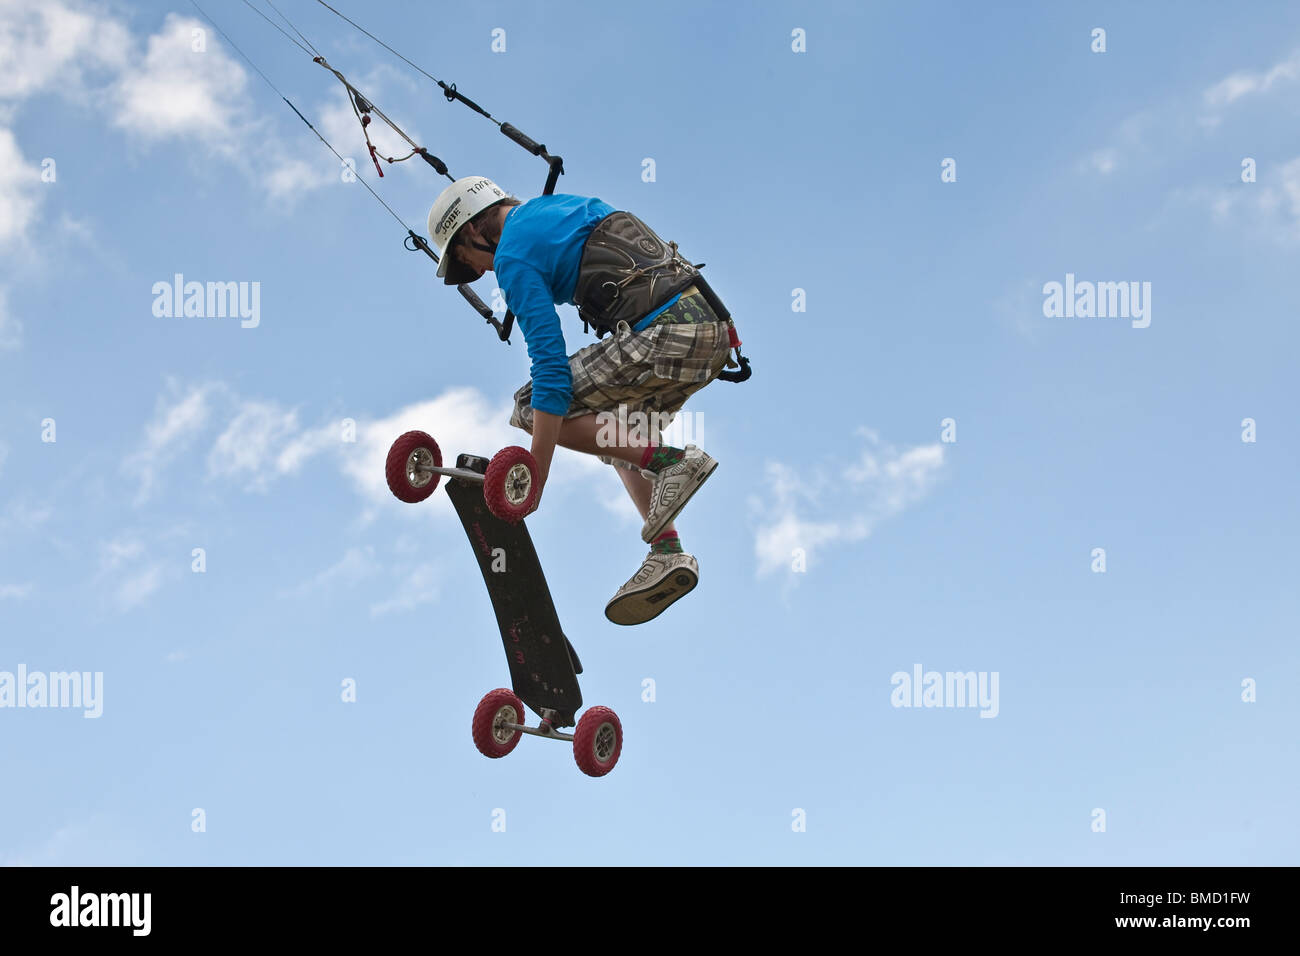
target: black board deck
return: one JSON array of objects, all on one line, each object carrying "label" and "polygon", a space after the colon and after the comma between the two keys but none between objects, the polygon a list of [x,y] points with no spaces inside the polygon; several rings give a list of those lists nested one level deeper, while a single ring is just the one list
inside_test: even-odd
[{"label": "black board deck", "polygon": [[[564,635],[534,545],[523,521],[511,525],[494,516],[485,505],[482,483],[452,477],[445,487],[462,523],[479,564],[499,626],[511,675],[513,689],[528,708],[541,716],[543,709],[555,710],[554,727],[574,726],[577,711],[581,708],[581,695],[575,670],[582,668]],[[480,466],[486,468],[486,459],[461,455],[456,466],[480,473]]]}]

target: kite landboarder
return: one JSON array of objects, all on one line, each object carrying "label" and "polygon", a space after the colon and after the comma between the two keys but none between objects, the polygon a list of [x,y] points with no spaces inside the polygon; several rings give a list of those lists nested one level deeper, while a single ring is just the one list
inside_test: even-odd
[{"label": "kite landboarder", "polygon": [[[448,286],[472,282],[492,270],[524,336],[531,363],[531,380],[515,392],[511,424],[531,433],[540,497],[557,443],[614,465],[644,521],[641,538],[652,546],[640,568],[609,600],[604,613],[613,623],[631,625],[651,620],[698,584],[698,561],[683,549],[673,521],[718,463],[695,445],[678,448],[658,444],[657,433],[696,391],[733,365],[728,352],[739,343],[729,316],[723,320],[710,302],[714,297],[697,270],[638,218],[594,198],[552,193],[521,203],[484,176],[458,179],[433,202],[427,229],[440,258],[438,274]],[[576,304],[585,324],[594,327],[600,340],[568,356],[555,304]],[[638,420],[652,422],[650,430],[627,426]]]}]

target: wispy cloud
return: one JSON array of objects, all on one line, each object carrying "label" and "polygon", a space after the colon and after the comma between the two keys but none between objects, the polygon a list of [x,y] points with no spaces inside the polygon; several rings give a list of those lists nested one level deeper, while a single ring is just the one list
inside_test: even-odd
[{"label": "wispy cloud", "polygon": [[1267,239],[1281,243],[1300,241],[1300,155],[1277,166],[1261,170],[1258,182],[1227,187],[1195,187],[1174,189],[1171,198],[1176,202],[1200,207],[1207,211],[1212,221],[1221,226],[1234,225],[1251,231]]},{"label": "wispy cloud", "polygon": [[[123,462],[123,471],[138,482],[137,505],[146,502],[161,484],[164,472],[179,460],[191,460],[186,454],[203,434],[211,435],[208,454],[199,458],[204,467],[191,470],[190,478],[233,481],[250,491],[265,491],[275,479],[294,473],[311,458],[341,444],[341,428],[337,423],[309,429],[300,424],[297,411],[269,400],[242,398],[222,381],[185,386],[169,380],[165,393],[159,397],[152,420],[145,427],[143,441]],[[214,426],[221,429],[212,436]]]},{"label": "wispy cloud", "polygon": [[135,505],[145,504],[158,488],[163,471],[193,444],[194,440],[207,425],[211,415],[213,397],[225,391],[221,385],[202,385],[185,388],[173,381],[168,383],[167,393],[158,398],[153,419],[146,425],[144,439],[139,448],[125,459],[122,466],[124,472],[138,482]]},{"label": "wispy cloud", "polygon": [[[140,847],[127,822],[96,811],[85,821],[66,824],[43,839],[37,838],[21,850],[0,850],[0,866],[11,867],[34,866],[44,867],[55,866],[111,866],[138,865],[140,861]],[[32,839],[31,833],[24,833],[25,838]]]},{"label": "wispy cloud", "polygon": [[796,467],[777,462],[766,463],[765,483],[771,490],[770,501],[751,500],[751,508],[760,520],[754,542],[759,577],[792,567],[797,551],[801,551],[809,569],[818,555],[832,545],[854,543],[868,537],[880,521],[898,514],[927,495],[944,468],[944,445],[937,443],[900,450],[882,441],[874,431],[862,428],[858,433],[864,444],[858,457],[846,463]]},{"label": "wispy cloud", "polygon": [[295,470],[306,457],[300,450],[285,460],[285,449],[291,439],[300,439],[301,430],[296,411],[283,408],[271,402],[246,401],[240,404],[234,416],[216,440],[207,458],[208,473],[211,477],[237,479],[249,490],[264,491],[273,477]]},{"label": "wispy cloud", "polygon": [[1137,157],[1147,154],[1153,128],[1158,123],[1158,117],[1148,110],[1143,109],[1129,115],[1117,123],[1106,126],[1108,144],[1090,151],[1077,163],[1076,169],[1084,173],[1108,176],[1127,165],[1132,165]]},{"label": "wispy cloud", "polygon": [[52,507],[47,504],[34,504],[27,498],[23,497],[11,501],[0,514],[0,533],[10,534],[16,530],[31,531],[45,523],[53,513]]},{"label": "wispy cloud", "polygon": [[395,593],[388,599],[372,604],[370,610],[372,617],[380,617],[391,613],[411,610],[421,605],[435,602],[440,595],[439,570],[434,563],[424,563],[411,568],[403,577]]},{"label": "wispy cloud", "polygon": [[1267,69],[1258,71],[1243,70],[1235,72],[1209,87],[1203,94],[1204,105],[1212,109],[1222,109],[1247,96],[1267,93],[1279,87],[1300,80],[1300,51],[1296,51],[1284,60]]},{"label": "wispy cloud", "polygon": [[[1238,70],[1197,92],[1189,90],[1155,107],[1145,107],[1117,124],[1105,145],[1090,151],[1077,165],[1081,171],[1107,177],[1137,169],[1152,174],[1160,167],[1199,151],[1208,169],[1222,168],[1222,144],[1209,147],[1228,112],[1250,98],[1279,93],[1300,83],[1300,50],[1285,59],[1263,70]],[[1300,157],[1259,167],[1257,182],[1227,185],[1175,185],[1168,188],[1167,197],[1172,203],[1200,206],[1215,223],[1226,225],[1235,222],[1269,240],[1287,243],[1300,238]]]},{"label": "wispy cloud", "polygon": [[0,600],[19,600],[24,599],[30,595],[34,586],[30,583],[23,584],[0,584]]},{"label": "wispy cloud", "polygon": [[120,611],[128,611],[142,604],[163,585],[166,568],[165,563],[148,554],[142,541],[136,536],[124,535],[100,544],[100,565],[97,580],[107,588],[113,602]]},{"label": "wispy cloud", "polygon": [[333,593],[342,588],[348,588],[379,573],[382,569],[372,546],[350,547],[339,560],[285,593],[286,597],[299,597],[322,593]]},{"label": "wispy cloud", "polygon": [[1115,147],[1096,150],[1089,154],[1083,164],[1085,168],[1102,175],[1109,175],[1117,168],[1119,153]]}]

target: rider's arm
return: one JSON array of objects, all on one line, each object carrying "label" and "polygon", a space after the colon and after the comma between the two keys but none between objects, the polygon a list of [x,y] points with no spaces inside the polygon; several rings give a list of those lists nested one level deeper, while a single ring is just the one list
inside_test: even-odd
[{"label": "rider's arm", "polygon": [[541,274],[525,263],[513,259],[498,263],[497,275],[526,342],[531,362],[532,394],[530,403],[535,412],[532,451],[544,479],[547,474],[564,414],[568,411],[572,394],[572,377],[561,325],[550,290]]},{"label": "rider's arm", "polygon": [[536,460],[539,472],[538,479],[543,487],[548,476],[553,454],[564,418],[535,408],[531,453]]}]

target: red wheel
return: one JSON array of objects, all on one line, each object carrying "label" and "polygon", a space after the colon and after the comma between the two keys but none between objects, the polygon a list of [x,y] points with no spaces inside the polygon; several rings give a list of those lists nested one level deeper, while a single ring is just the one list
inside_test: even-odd
[{"label": "red wheel", "polygon": [[492,459],[486,471],[484,481],[484,497],[489,510],[500,519],[510,523],[516,523],[535,510],[538,498],[537,469],[536,461],[528,450],[517,446],[510,446],[497,453]]},{"label": "red wheel", "polygon": [[517,696],[509,689],[500,688],[487,693],[477,707],[473,718],[472,733],[474,743],[481,753],[490,758],[499,758],[508,755],[517,745],[523,735],[520,731],[500,726],[504,724],[522,724],[526,722],[524,706]]},{"label": "red wheel", "polygon": [[409,431],[398,438],[391,447],[386,460],[386,477],[388,486],[395,496],[404,502],[415,503],[422,501],[434,493],[441,476],[425,469],[442,466],[441,452],[436,442],[426,433],[419,431]]},{"label": "red wheel", "polygon": [[589,708],[580,718],[575,731],[573,743],[575,759],[581,771],[590,776],[600,777],[612,770],[620,756],[623,739],[621,724],[618,717],[611,709],[601,706]]}]

